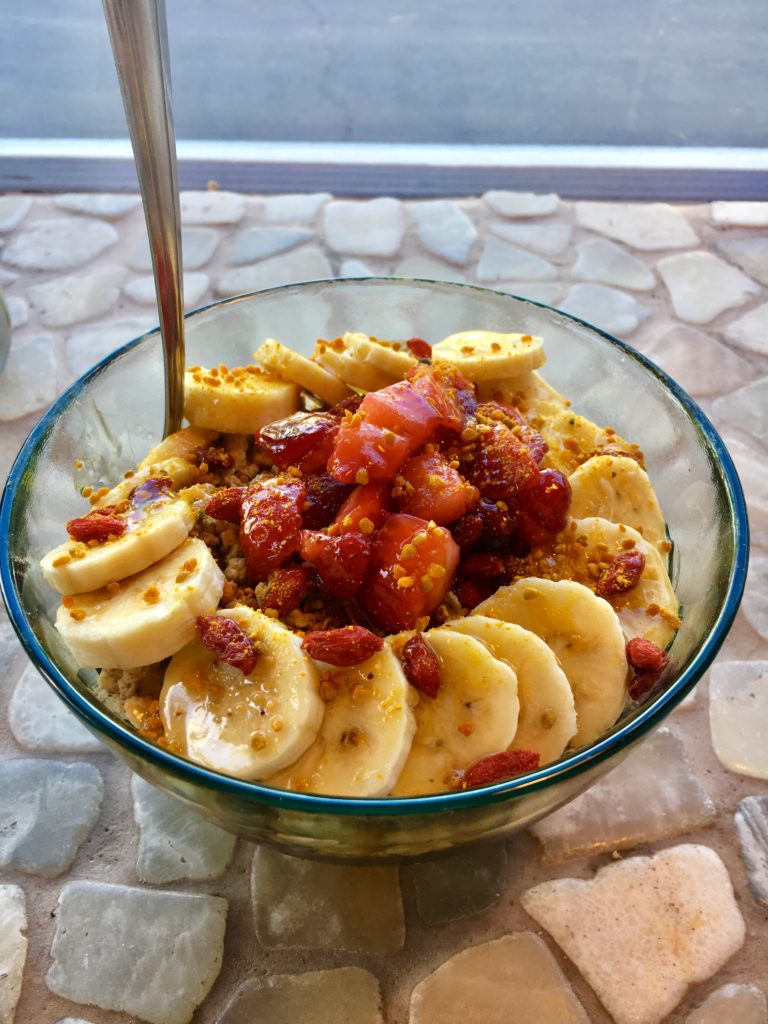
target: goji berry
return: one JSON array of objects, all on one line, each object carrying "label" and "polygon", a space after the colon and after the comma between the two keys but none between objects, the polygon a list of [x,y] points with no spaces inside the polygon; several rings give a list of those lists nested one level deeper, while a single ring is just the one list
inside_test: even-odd
[{"label": "goji berry", "polygon": [[257,661],[257,651],[252,641],[235,620],[221,616],[199,616],[196,620],[197,630],[203,644],[212,651],[222,660],[248,675],[254,671]]},{"label": "goji berry", "polygon": [[538,768],[540,763],[540,755],[537,751],[523,750],[512,750],[489,755],[483,758],[465,772],[463,780],[463,788],[472,788],[488,785],[508,779]]},{"label": "goji berry", "polygon": [[383,648],[384,640],[362,626],[348,626],[338,629],[313,631],[306,634],[302,642],[302,647],[311,658],[339,667],[351,667],[366,661]]},{"label": "goji berry", "polygon": [[629,684],[628,689],[628,693],[631,700],[637,700],[642,696],[654,688],[661,680],[662,673],[648,670],[641,670],[636,672]]},{"label": "goji berry", "polygon": [[658,672],[665,668],[669,661],[669,656],[652,641],[639,637],[635,637],[626,643],[626,654],[628,663],[637,670]]},{"label": "goji berry", "polygon": [[127,528],[125,522],[110,513],[114,510],[114,505],[103,509],[93,511],[83,517],[74,518],[66,523],[66,529],[70,537],[75,541],[86,543],[91,540],[99,542],[105,541],[111,536],[121,536]]},{"label": "goji berry", "polygon": [[601,572],[598,578],[595,591],[597,595],[605,598],[617,595],[628,591],[637,585],[645,568],[645,557],[640,551],[631,550],[618,554],[606,569]]},{"label": "goji berry", "polygon": [[418,338],[411,338],[405,343],[412,355],[419,359],[430,359],[432,355],[432,349],[431,345],[422,339]]},{"label": "goji berry", "polygon": [[264,608],[276,610],[279,615],[283,615],[295,609],[307,595],[316,576],[311,568],[301,567],[277,570],[269,579],[269,589],[263,604]]},{"label": "goji berry", "polygon": [[241,518],[243,497],[246,491],[246,487],[233,487],[219,491],[210,498],[205,507],[205,514],[210,517],[232,523],[238,524]]},{"label": "goji berry", "polygon": [[339,430],[337,418],[326,413],[297,412],[288,417],[271,423],[262,428],[256,436],[257,443],[269,456],[280,470],[294,465],[304,473],[312,473],[324,470]]},{"label": "goji berry", "polygon": [[422,633],[417,633],[406,642],[400,654],[401,661],[404,673],[410,684],[420,691],[433,698],[437,696],[440,686],[440,663],[433,649],[424,639]]}]

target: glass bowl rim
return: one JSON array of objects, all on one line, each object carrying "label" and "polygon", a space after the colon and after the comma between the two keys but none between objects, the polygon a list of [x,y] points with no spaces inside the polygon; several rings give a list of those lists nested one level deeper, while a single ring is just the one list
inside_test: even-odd
[{"label": "glass bowl rim", "polygon": [[[392,285],[454,291],[466,290],[514,299],[572,321],[602,338],[653,375],[680,404],[710,452],[727,499],[734,549],[726,593],[716,620],[690,665],[645,707],[608,736],[552,764],[488,787],[412,797],[354,798],[279,790],[216,772],[149,742],[78,693],[45,652],[30,626],[16,592],[8,543],[0,545],[0,586],[14,629],[33,664],[70,708],[98,732],[130,753],[192,784],[285,810],[349,815],[388,816],[462,810],[498,803],[576,776],[638,739],[653,727],[686,696],[714,660],[736,615],[745,586],[749,554],[749,532],[745,499],[733,461],[710,420],[693,399],[659,367],[635,349],[596,326],[546,304],[514,294],[475,285],[435,281],[430,278],[369,277],[324,279],[288,284],[234,296],[201,306],[184,315],[187,320],[214,308],[221,308],[255,298],[319,286]],[[69,386],[40,419],[25,440],[9,472],[0,503],[0,537],[8,537],[11,517],[20,483],[31,458],[59,415],[71,406],[92,378],[127,352],[160,333],[158,326],[117,348]]]}]

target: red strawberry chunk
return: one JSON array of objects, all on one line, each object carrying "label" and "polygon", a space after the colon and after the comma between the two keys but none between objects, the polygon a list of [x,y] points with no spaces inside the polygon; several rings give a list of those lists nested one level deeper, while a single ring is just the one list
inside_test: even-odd
[{"label": "red strawberry chunk", "polygon": [[341,507],[335,519],[336,525],[340,533],[359,532],[369,534],[382,526],[389,513],[390,497],[388,485],[380,483],[372,483],[356,487]]},{"label": "red strawberry chunk", "polygon": [[548,538],[564,529],[568,519],[568,513],[571,501],[571,487],[567,477],[555,470],[545,469],[539,471],[536,477],[527,482],[519,496],[521,505],[520,530],[526,541],[533,546],[545,543]]},{"label": "red strawberry chunk", "polygon": [[538,478],[538,469],[529,449],[521,442],[509,428],[497,422],[483,437],[470,471],[470,479],[480,490],[483,496],[494,501],[502,500],[510,504],[514,503],[521,490],[530,485]]},{"label": "red strawberry chunk", "polygon": [[343,483],[385,482],[391,479],[406,459],[412,448],[408,439],[389,430],[364,421],[345,421],[341,425],[334,449],[328,461],[328,471],[333,478]]},{"label": "red strawberry chunk", "polygon": [[469,483],[452,467],[444,456],[437,452],[417,455],[408,460],[399,472],[405,484],[396,486],[395,491],[400,509],[406,513],[444,525],[455,521],[476,505],[479,498],[479,490]]},{"label": "red strawberry chunk", "polygon": [[338,482],[326,473],[307,475],[302,480],[306,489],[306,496],[302,511],[303,526],[308,529],[317,530],[330,525],[352,490],[351,486]]},{"label": "red strawberry chunk", "polygon": [[341,599],[350,599],[356,596],[360,588],[369,563],[371,545],[369,540],[359,533],[350,533],[335,537],[321,532],[302,530],[300,552],[303,559],[313,565],[328,594]]},{"label": "red strawberry chunk", "polygon": [[212,518],[223,520],[232,523],[239,523],[242,512],[242,504],[247,488],[243,487],[233,487],[219,491],[210,498],[205,507],[205,514]]},{"label": "red strawberry chunk", "polygon": [[451,432],[460,432],[466,424],[467,417],[473,417],[476,404],[473,387],[457,370],[445,363],[437,362],[430,365],[420,364],[410,369],[406,376],[407,383],[430,403],[439,417],[439,426]]},{"label": "red strawberry chunk", "polygon": [[339,426],[337,419],[327,413],[298,412],[288,417],[271,423],[262,428],[256,436],[257,443],[279,469],[286,469],[290,466],[296,466],[303,473],[314,473],[325,469],[327,461],[332,451]]},{"label": "red strawberry chunk", "polygon": [[406,341],[406,346],[412,355],[418,359],[430,359],[432,354],[432,349],[431,345],[422,339],[418,338],[412,338]]},{"label": "red strawberry chunk", "polygon": [[459,549],[448,530],[407,514],[392,514],[375,537],[370,565],[357,600],[376,625],[389,632],[414,628],[418,619],[429,616],[442,601],[452,584],[459,558]]},{"label": "red strawberry chunk", "polygon": [[248,486],[242,502],[242,517],[239,539],[249,574],[254,579],[264,579],[299,549],[302,521],[302,509],[306,494],[303,484],[295,481],[285,481],[280,477]]},{"label": "red strawberry chunk", "polygon": [[297,608],[310,591],[315,575],[312,569],[306,566],[278,570],[269,577],[269,590],[263,604],[263,608],[276,610],[279,615],[283,615]]}]

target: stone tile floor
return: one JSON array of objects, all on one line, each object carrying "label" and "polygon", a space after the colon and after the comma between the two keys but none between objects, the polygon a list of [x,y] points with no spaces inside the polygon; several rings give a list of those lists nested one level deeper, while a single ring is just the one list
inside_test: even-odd
[{"label": "stone tile floor", "polygon": [[[301,1020],[305,1024],[500,1021],[524,1006],[526,1021],[656,1024],[662,1020],[767,1024],[768,772],[765,759],[768,616],[768,203],[721,203],[687,206],[560,201],[556,196],[493,192],[481,198],[402,203],[391,198],[352,202],[319,195],[245,196],[212,190],[182,196],[187,305],[294,280],[384,273],[476,282],[555,304],[627,339],[672,374],[710,414],[730,447],[747,492],[753,537],[752,569],[744,606],[711,675],[661,732],[588,796],[508,843],[415,868],[364,870],[297,863],[221,833],[131,776],[72,719],[29,665],[0,612],[0,1024],[127,1024],[141,1019],[160,1024]],[[0,196],[0,276],[13,326],[11,352],[0,378],[0,471],[4,475],[28,430],[55,397],[95,361],[156,323],[147,242],[138,199],[121,195]],[[656,774],[666,779],[654,802],[642,799]]]}]

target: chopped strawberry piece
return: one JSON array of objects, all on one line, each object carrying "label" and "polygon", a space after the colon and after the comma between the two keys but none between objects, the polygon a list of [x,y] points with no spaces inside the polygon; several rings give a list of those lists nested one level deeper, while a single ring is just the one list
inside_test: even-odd
[{"label": "chopped strawberry piece", "polygon": [[275,478],[248,486],[242,502],[242,517],[239,539],[249,574],[254,579],[264,579],[299,548],[302,522],[301,511],[307,493],[302,483]]},{"label": "chopped strawberry piece", "polygon": [[539,432],[529,425],[517,408],[497,402],[487,402],[478,406],[477,412],[479,417],[485,422],[502,421],[506,426],[510,427],[518,438],[529,450],[534,460],[538,464],[549,449],[548,445]]},{"label": "chopped strawberry piece", "polygon": [[205,514],[210,517],[232,523],[239,524],[242,512],[242,504],[247,488],[243,487],[234,487],[219,491],[210,498],[205,507]]},{"label": "chopped strawberry piece", "polygon": [[471,549],[480,539],[483,533],[483,515],[478,511],[474,511],[465,515],[452,525],[451,532],[454,539],[463,552]]},{"label": "chopped strawberry piece", "polygon": [[196,619],[197,630],[203,644],[215,653],[223,661],[239,669],[247,676],[254,671],[257,661],[257,651],[252,641],[245,633],[237,622],[224,616],[201,616]]},{"label": "chopped strawberry piece", "polygon": [[334,537],[321,532],[302,530],[300,552],[303,559],[313,565],[322,583],[329,594],[340,599],[350,599],[355,597],[360,589],[369,563],[371,546],[370,541],[360,533],[349,533]]},{"label": "chopped strawberry piece", "polygon": [[465,423],[466,412],[460,399],[475,393],[471,385],[453,368],[444,363],[437,363],[430,365],[420,364],[410,369],[406,375],[407,384],[417,393],[429,402],[440,420],[436,425],[456,433],[461,431]]},{"label": "chopped strawberry piece", "polygon": [[355,488],[341,507],[336,517],[335,521],[341,533],[355,532],[371,533],[381,527],[389,514],[390,496],[390,488],[385,484],[370,483]]},{"label": "chopped strawberry piece", "polygon": [[338,629],[309,632],[302,641],[302,647],[311,658],[339,667],[350,667],[363,663],[383,648],[384,640],[364,627],[351,625]]},{"label": "chopped strawberry piece", "polygon": [[407,438],[373,424],[362,421],[344,421],[341,425],[333,452],[328,462],[328,473],[337,480],[344,483],[359,483],[363,477],[368,482],[385,482],[392,478],[410,453],[411,447]]},{"label": "chopped strawberry piece", "polygon": [[327,413],[297,412],[289,417],[273,422],[262,428],[256,436],[257,443],[279,469],[295,466],[303,473],[312,473],[324,470],[333,448],[339,425],[335,417]]},{"label": "chopped strawberry piece", "polygon": [[409,639],[403,647],[400,656],[404,673],[410,684],[420,691],[433,698],[437,696],[440,686],[440,663],[433,649],[425,640],[420,632]]},{"label": "chopped strawberry piece", "polygon": [[463,558],[460,564],[459,571],[464,577],[478,577],[486,579],[494,579],[506,575],[507,569],[503,558],[497,555],[485,553],[473,553]]},{"label": "chopped strawberry piece", "polygon": [[392,514],[375,536],[370,565],[357,601],[377,625],[390,632],[414,628],[418,619],[430,615],[442,601],[452,584],[459,558],[459,550],[448,530],[407,514]]},{"label": "chopped strawberry piece", "polygon": [[483,435],[469,474],[471,480],[480,490],[484,497],[495,501],[502,500],[511,505],[515,502],[521,490],[533,483],[538,478],[538,469],[529,449],[516,437],[512,430],[500,423],[495,423],[488,434]]},{"label": "chopped strawberry piece", "polygon": [[302,510],[303,526],[308,529],[316,530],[330,525],[352,490],[350,485],[343,484],[335,480],[328,473],[307,475],[302,480],[306,489],[306,498]]},{"label": "chopped strawberry piece", "polygon": [[405,483],[398,482],[395,491],[400,509],[406,513],[444,525],[455,521],[476,505],[479,498],[479,491],[459,474],[439,452],[429,454],[425,453],[413,457],[405,463],[399,474]]},{"label": "chopped strawberry piece", "polygon": [[497,588],[497,584],[488,578],[475,578],[471,579],[463,579],[456,588],[456,595],[463,608],[472,609],[488,598]]},{"label": "chopped strawberry piece", "polygon": [[540,763],[540,755],[537,751],[523,750],[510,750],[486,756],[465,772],[463,779],[463,788],[472,788],[488,785],[508,779],[536,769]]},{"label": "chopped strawberry piece", "polygon": [[418,359],[430,359],[432,355],[432,346],[422,339],[418,338],[412,338],[406,341],[406,346],[412,355]]},{"label": "chopped strawberry piece", "polygon": [[66,529],[70,537],[77,542],[87,543],[92,540],[99,542],[105,542],[111,536],[121,536],[127,528],[126,522],[112,514],[115,510],[115,506],[108,506],[101,509],[92,511],[85,516],[72,519],[66,523]]},{"label": "chopped strawberry piece", "polygon": [[628,591],[635,587],[639,581],[645,568],[645,557],[640,551],[630,550],[618,554],[608,566],[600,573],[595,591],[598,596],[605,598],[611,597]]},{"label": "chopped strawberry piece", "polygon": [[567,477],[554,469],[539,470],[539,474],[525,485],[519,496],[519,500],[522,505],[520,527],[523,535],[530,545],[536,545],[545,542],[548,538],[564,529],[567,522],[571,498],[571,487]]},{"label": "chopped strawberry piece", "polygon": [[157,500],[172,491],[173,487],[173,481],[167,477],[157,477],[145,480],[131,491],[128,498],[135,508],[140,508],[147,504]]},{"label": "chopped strawberry piece", "polygon": [[270,576],[268,593],[263,603],[263,608],[276,610],[279,615],[283,615],[295,609],[308,594],[312,586],[315,574],[308,566],[298,567],[278,570]]}]

